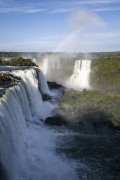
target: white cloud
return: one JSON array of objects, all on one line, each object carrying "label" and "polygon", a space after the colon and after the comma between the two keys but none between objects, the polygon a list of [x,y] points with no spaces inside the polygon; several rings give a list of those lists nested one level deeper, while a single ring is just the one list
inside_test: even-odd
[{"label": "white cloud", "polygon": [[94,32],[88,33],[80,31],[76,31],[68,36],[63,42],[62,41],[59,47],[54,50],[56,51],[78,52],[82,52],[99,51],[111,51],[120,50],[120,43],[119,41],[120,37],[120,33],[118,32],[99,32]]},{"label": "white cloud", "polygon": [[59,9],[54,9],[48,12],[51,14],[54,13],[65,13],[69,12],[73,10],[72,8],[57,8]]},{"label": "white cloud", "polygon": [[[94,11],[116,11],[120,10],[120,7],[118,6],[116,7],[112,6],[112,3],[116,4],[114,3],[120,2],[120,0],[83,0],[59,1],[55,1],[44,3],[46,2],[42,0],[42,1],[38,3],[34,2],[28,4],[28,3],[25,2],[23,7],[18,3],[14,6],[11,5],[11,0],[0,0],[0,6],[1,4],[2,8],[0,8],[0,13],[17,13],[15,12],[22,13],[33,13],[44,12],[52,14],[53,13],[68,13],[72,11],[77,11],[79,7],[80,8],[86,8],[90,9]],[[107,5],[107,7],[104,6]]]},{"label": "white cloud", "polygon": [[32,7],[34,8],[30,7],[11,7],[9,8],[0,8],[0,13],[13,13],[17,12],[20,13],[32,13],[43,12],[47,10],[43,8],[38,8]]},{"label": "white cloud", "polygon": [[93,9],[93,11],[100,12],[114,11],[120,11],[120,6],[116,7],[101,7]]},{"label": "white cloud", "polygon": [[103,4],[107,4],[111,3],[120,2],[119,0],[83,0],[79,1],[73,1],[74,3],[82,5],[90,5]]},{"label": "white cloud", "polygon": [[69,27],[73,29],[74,30],[80,29],[84,27],[95,26],[105,27],[106,25],[106,23],[94,12],[86,10],[78,10],[80,11],[76,11],[72,13],[68,21],[68,23]]},{"label": "white cloud", "polygon": [[27,9],[22,12],[26,13],[31,13],[44,12],[47,10],[45,9],[40,8],[36,9]]}]

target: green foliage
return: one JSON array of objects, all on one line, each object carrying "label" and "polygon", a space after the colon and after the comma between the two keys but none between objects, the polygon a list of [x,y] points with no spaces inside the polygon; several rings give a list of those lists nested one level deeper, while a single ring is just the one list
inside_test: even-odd
[{"label": "green foliage", "polygon": [[94,89],[103,91],[104,92],[111,92],[116,94],[120,94],[120,84],[119,86],[120,80],[120,58],[104,58],[100,59],[97,59],[92,61],[91,68],[92,69],[90,77],[90,81],[91,85]]},{"label": "green foliage", "polygon": [[93,61],[92,60],[92,64],[91,66],[92,70],[105,75],[106,74],[113,74],[120,73],[120,58],[105,58],[101,59],[97,59]]},{"label": "green foliage", "polygon": [[2,83],[11,82],[11,78],[7,75],[0,75],[0,85]]},{"label": "green foliage", "polygon": [[79,91],[69,90],[64,94],[63,98],[60,103],[60,106],[63,108],[67,109],[69,113],[73,120],[74,121],[80,121],[82,115],[99,111],[105,114],[109,119],[109,120],[113,125],[113,127],[117,128],[119,127],[120,129],[120,95],[113,95],[112,93],[104,94],[98,91],[93,90],[89,91],[87,90]]},{"label": "green foliage", "polygon": [[15,66],[35,66],[35,63],[32,62],[31,59],[25,59],[21,57],[17,57],[12,59],[9,61],[9,63],[10,65]]},{"label": "green foliage", "polygon": [[6,60],[0,59],[0,65],[4,65],[17,66],[35,66],[37,65],[30,60],[32,59],[25,59],[21,57],[15,57],[17,58],[13,58],[9,60]]},{"label": "green foliage", "polygon": [[1,58],[0,59],[0,65],[6,65],[6,61]]}]

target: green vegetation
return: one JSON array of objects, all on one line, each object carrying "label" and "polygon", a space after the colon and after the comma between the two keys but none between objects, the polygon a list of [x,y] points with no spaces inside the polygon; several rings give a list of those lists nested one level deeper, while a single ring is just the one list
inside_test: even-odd
[{"label": "green vegetation", "polygon": [[[70,90],[66,92],[65,93],[62,100],[61,99],[60,105],[66,112],[68,119],[69,120],[76,123],[81,121],[85,115],[90,114],[88,115],[93,114],[97,112],[99,112],[104,115],[105,118],[104,121],[109,124],[110,123],[112,124],[113,128],[120,128],[120,95],[114,95],[110,93],[106,94],[104,94],[98,91],[92,90],[86,91],[88,90],[78,91]],[[95,116],[95,121],[97,121],[96,117]],[[99,120],[100,122],[100,119]]]},{"label": "green vegetation", "polygon": [[37,65],[30,60],[32,59],[25,59],[21,57],[15,57],[17,58],[13,58],[9,60],[4,60],[0,58],[0,65],[4,65],[15,66],[35,66]]},{"label": "green vegetation", "polygon": [[90,81],[92,88],[98,90],[105,92],[110,92],[116,94],[120,94],[120,58],[104,58],[100,59],[97,59],[92,61],[91,67],[92,73],[91,71]]},{"label": "green vegetation", "polygon": [[9,75],[0,75],[0,84],[5,84],[3,83],[11,82],[12,81]]},{"label": "green vegetation", "polygon": [[1,58],[6,57],[15,57],[20,56],[20,53],[18,52],[0,52],[0,56]]}]

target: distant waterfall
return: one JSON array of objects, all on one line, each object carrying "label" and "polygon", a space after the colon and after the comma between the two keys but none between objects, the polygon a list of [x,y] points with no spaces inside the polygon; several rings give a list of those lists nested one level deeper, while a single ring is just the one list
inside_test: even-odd
[{"label": "distant waterfall", "polygon": [[54,59],[50,60],[52,61],[52,67],[54,70],[55,66],[55,60]]},{"label": "distant waterfall", "polygon": [[45,76],[48,72],[48,66],[49,68],[48,62],[49,64],[48,58],[45,58],[43,64],[41,68]]},{"label": "distant waterfall", "polygon": [[43,63],[41,67],[42,70],[44,75],[46,75],[50,73],[53,69],[57,69],[55,70],[60,69],[60,61],[59,57],[55,56],[57,57],[53,56],[51,57],[45,57],[43,61]]},{"label": "distant waterfall", "polygon": [[[38,87],[39,86],[38,77],[35,69],[31,69],[27,70],[21,70],[13,71],[12,73],[17,76],[22,77],[18,84],[13,87],[9,88],[6,92],[0,99],[0,180],[45,180],[67,180],[65,179],[73,180],[73,179],[77,180],[77,176],[75,170],[75,165],[70,165],[65,158],[63,159],[55,153],[56,141],[57,133],[56,133],[45,126],[41,121],[41,119],[45,119],[46,117],[50,116],[51,112],[54,107],[50,103],[42,101],[42,97]],[[43,82],[44,88],[41,90],[46,92],[50,90],[46,87],[45,82]],[[38,74],[41,76],[42,73]]]},{"label": "distant waterfall", "polygon": [[54,69],[60,69],[60,62],[59,58],[57,58],[53,57],[52,59],[51,57],[52,67]]},{"label": "distant waterfall", "polygon": [[60,59],[58,59],[57,62],[57,69],[60,69]]},{"label": "distant waterfall", "polygon": [[75,63],[74,68],[74,72],[72,76],[70,78],[70,83],[73,88],[82,89],[87,88],[85,89],[89,89],[90,88],[89,81],[89,77],[91,62],[91,60],[76,60]]}]

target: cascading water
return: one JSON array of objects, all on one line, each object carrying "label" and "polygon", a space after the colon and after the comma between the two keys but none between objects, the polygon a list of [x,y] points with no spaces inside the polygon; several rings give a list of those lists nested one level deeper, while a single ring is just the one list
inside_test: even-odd
[{"label": "cascading water", "polygon": [[56,60],[52,59],[52,67],[54,70],[55,66],[55,61]]},{"label": "cascading water", "polygon": [[[22,85],[13,87],[6,91],[6,93],[0,100],[0,161],[6,172],[4,176],[0,178],[2,180],[10,179],[11,180],[24,179],[23,177],[28,175],[26,173],[28,166],[27,167],[25,147],[26,131],[26,123],[25,119],[31,119],[31,115],[26,95],[21,86]],[[21,98],[22,95],[22,100]]]},{"label": "cascading water", "polygon": [[60,61],[58,57],[59,56],[52,56],[50,57],[45,57],[43,61],[43,65],[41,67],[42,70],[44,75],[50,74],[48,73],[51,72],[51,70],[56,69],[60,69]]},{"label": "cascading water", "polygon": [[[42,97],[39,91],[38,85],[38,81],[36,71],[32,69],[31,70],[27,70],[23,71],[19,70],[20,71],[14,71],[13,74],[22,78],[24,84],[26,89],[30,104],[31,104],[30,108],[31,108],[32,115],[39,117],[41,119],[45,119],[47,115],[48,116],[51,116],[51,112],[54,107],[48,102],[43,102]],[[45,87],[45,83],[43,83],[44,87]],[[45,90],[46,89],[44,88],[41,90]],[[45,79],[44,80],[45,82]]]},{"label": "cascading water", "polygon": [[90,89],[89,81],[89,77],[91,62],[91,60],[77,60],[75,61],[74,72],[73,74],[70,78],[70,86],[71,86],[76,89],[82,89],[87,88],[85,89]]},{"label": "cascading water", "polygon": [[45,58],[43,64],[41,68],[45,76],[48,72],[48,58]]},{"label": "cascading water", "polygon": [[58,59],[57,62],[57,69],[60,69],[60,59]]},{"label": "cascading water", "polygon": [[55,69],[60,69],[60,61],[58,57],[56,58],[57,57],[53,57],[51,58],[52,64],[52,68]]},{"label": "cascading water", "polygon": [[[56,143],[55,143],[58,133],[45,127],[41,120],[50,115],[53,107],[50,103],[43,102],[42,97],[39,91],[37,75],[35,70],[31,69],[23,71],[21,70],[14,71],[13,74],[22,78],[18,85],[15,86],[8,89],[4,95],[0,99],[0,180],[64,180],[68,179],[73,180],[73,179],[77,180],[78,178],[76,174],[74,164],[70,164],[65,157],[59,156],[55,153]],[[46,91],[46,86],[42,91]]]}]

